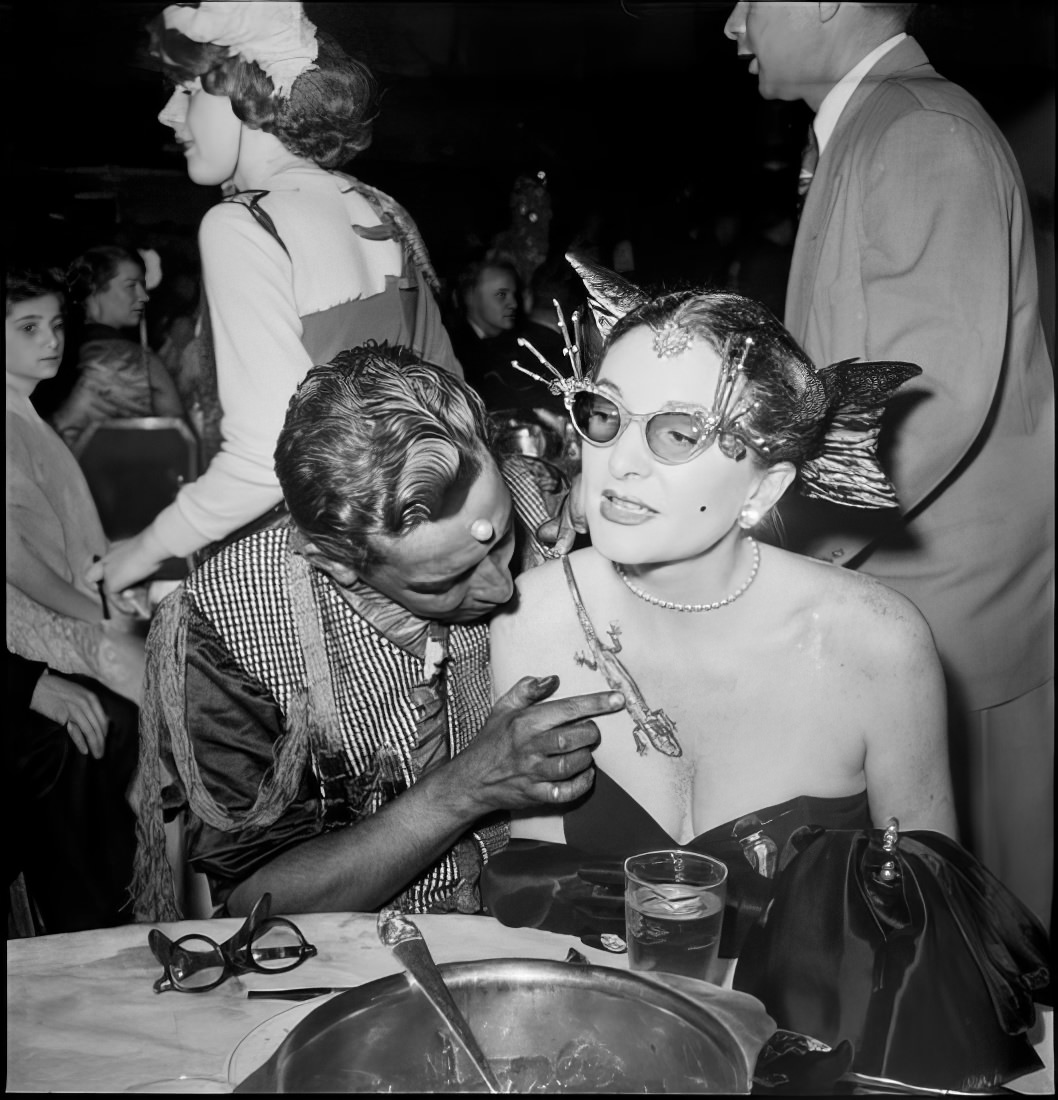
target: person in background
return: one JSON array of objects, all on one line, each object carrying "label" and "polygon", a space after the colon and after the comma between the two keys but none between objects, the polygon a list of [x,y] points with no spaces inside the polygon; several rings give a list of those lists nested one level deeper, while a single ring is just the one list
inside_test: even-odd
[{"label": "person in background", "polygon": [[77,379],[69,396],[55,412],[50,421],[68,445],[75,451],[89,426],[105,420],[155,416],[184,417],[184,409],[174,381],[159,357],[131,333],[138,328],[149,297],[145,284],[146,270],[140,254],[115,245],[104,245],[88,249],[71,263],[66,276],[69,298],[83,313],[83,327],[78,352]]},{"label": "person in background", "polygon": [[[478,912],[480,868],[506,840],[506,824],[495,811],[566,802],[588,789],[596,716],[623,705],[620,695],[606,691],[554,703],[555,678],[522,680],[492,706],[488,670],[488,616],[514,592],[510,566],[527,567],[542,556],[532,531],[549,509],[529,462],[492,455],[485,411],[477,395],[450,372],[425,363],[407,349],[370,344],[345,352],[309,373],[291,402],[276,452],[276,470],[291,512],[288,523],[253,533],[212,557],[160,605],[149,636],[147,690],[142,721],[144,792],[136,891],[141,920],[175,916],[162,849],[163,815],[186,801],[190,808],[189,859],[211,879],[215,900],[231,914],[245,914],[264,890],[283,911],[369,911],[391,901],[412,912]],[[164,798],[159,767],[163,761],[176,782]]]},{"label": "person in background", "polygon": [[790,548],[877,578],[910,599],[923,613],[938,647],[948,687],[949,741],[960,825],[968,848],[1047,924],[1053,895],[1053,374],[1041,322],[1032,225],[1021,173],[1000,130],[972,96],[937,73],[906,27],[914,3],[736,3],[725,28],[766,99],[803,100],[815,113],[801,178],[804,204],[796,237],[785,307],[786,326],[814,361],[901,359],[921,364],[924,372],[898,404],[882,448],[902,507],[851,517],[827,506],[792,501],[780,510]]},{"label": "person in background", "polygon": [[561,414],[561,402],[510,365],[512,360],[536,360],[518,344],[519,338],[527,339],[551,362],[562,362],[563,339],[558,332],[523,316],[519,275],[512,262],[490,254],[465,264],[457,277],[453,296],[455,312],[448,324],[454,350],[464,370],[466,381],[475,389],[491,412],[516,410],[525,413],[541,408],[555,415]]},{"label": "person in background", "polygon": [[287,402],[312,365],[329,361],[337,352],[370,339],[404,343],[441,366],[459,373],[434,297],[436,280],[421,236],[405,210],[387,195],[336,169],[369,145],[376,111],[375,82],[369,70],[305,18],[301,3],[207,1],[195,7],[171,4],[151,24],[152,56],[175,87],[158,120],[174,129],[192,181],[212,188],[233,180],[233,192],[206,213],[199,230],[199,247],[222,413],[220,449],[203,474],[139,534],[117,545],[90,574],[115,592],[153,574],[164,560],[204,551],[252,525],[273,522],[281,509],[282,494],[272,465]]},{"label": "person in background", "polygon": [[143,641],[128,631],[123,606],[105,607],[98,592],[81,579],[87,563],[107,545],[88,486],[71,452],[29,402],[35,386],[58,371],[65,340],[64,289],[58,273],[10,269],[6,274],[6,534],[8,714],[5,737],[5,779],[12,834],[8,848],[9,882],[21,871],[48,933],[114,925],[132,919],[127,891],[132,871],[134,817],[125,797],[137,763],[137,701],[142,690]]},{"label": "person in background", "polygon": [[575,310],[585,311],[585,297],[582,286],[562,253],[556,252],[535,269],[526,294],[526,313],[527,319],[562,335],[555,305],[556,301],[563,317],[570,318]]}]

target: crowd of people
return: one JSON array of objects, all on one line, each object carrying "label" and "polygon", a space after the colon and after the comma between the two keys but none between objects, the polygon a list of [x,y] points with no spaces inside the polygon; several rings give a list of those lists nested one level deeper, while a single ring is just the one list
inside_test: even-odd
[{"label": "crowd of people", "polygon": [[[66,272],[8,270],[6,290],[8,511],[9,784],[25,838],[9,858],[9,882],[22,874],[43,932],[187,916],[186,869],[206,876],[205,914],[244,915],[267,890],[277,911],[376,910],[477,913],[589,936],[614,929],[562,895],[581,867],[665,846],[721,857],[732,873],[723,953],[736,957],[797,828],[922,830],[962,844],[1047,927],[1053,905],[1053,376],[1041,326],[1031,220],[1018,168],[1000,132],[969,93],[936,73],[905,25],[913,4],[735,4],[725,30],[767,99],[803,100],[813,110],[798,223],[780,208],[761,221],[764,245],[727,267],[727,285],[660,291],[638,284],[631,241],[603,257],[571,254],[536,231],[510,232],[441,283],[412,215],[395,199],[342,170],[370,141],[379,103],[372,74],[292,3],[207,3],[169,6],[150,24],[151,54],[174,88],[158,119],[175,133],[194,183],[220,190],[198,231],[202,293],[162,355],[146,342],[147,263],[136,250],[103,243],[72,259]],[[183,418],[199,435],[207,465],[143,531],[109,543],[75,455],[93,423],[141,415]],[[68,316],[78,333],[74,387],[43,417],[30,398],[60,368]],[[567,441],[563,463],[499,430],[514,415]],[[190,576],[162,589],[150,583],[170,557],[193,558]],[[526,180],[518,202],[539,203],[542,181]]]}]

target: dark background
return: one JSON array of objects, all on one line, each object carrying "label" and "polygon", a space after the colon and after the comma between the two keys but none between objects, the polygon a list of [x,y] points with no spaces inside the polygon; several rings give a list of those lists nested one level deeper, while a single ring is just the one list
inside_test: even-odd
[{"label": "dark background", "polygon": [[[624,236],[635,241],[638,269],[691,276],[706,271],[721,215],[746,227],[765,204],[791,201],[809,112],[803,105],[763,101],[722,27],[733,4],[633,0],[594,2],[387,3],[305,3],[307,16],[371,66],[384,90],[373,146],[347,169],[398,198],[417,219],[438,268],[444,276],[472,249],[508,226],[510,189],[518,174],[546,171],[553,212],[551,244],[562,249],[576,233],[594,235],[603,246]],[[163,4],[30,1],[0,5],[4,56],[7,256],[64,263],[83,247],[119,236],[192,254],[194,227],[219,192],[190,183],[170,131],[155,120],[167,96],[161,76],[134,64],[144,24]],[[1042,251],[1041,274],[1053,318],[1054,0],[1005,0],[1001,3],[922,4],[912,29],[939,70],[974,93],[1007,133],[1023,165]]]}]

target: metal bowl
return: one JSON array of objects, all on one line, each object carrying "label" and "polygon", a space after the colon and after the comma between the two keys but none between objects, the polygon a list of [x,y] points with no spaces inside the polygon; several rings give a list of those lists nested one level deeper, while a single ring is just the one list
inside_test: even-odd
[{"label": "metal bowl", "polygon": [[[503,1086],[511,1092],[652,1092],[749,1093],[750,1084],[745,1055],[729,1028],[701,1002],[633,974],[611,968],[522,959],[443,964],[439,968]],[[238,1092],[401,1092],[488,1091],[421,991],[401,972],[335,996],[296,1025],[269,1060],[239,1085]]]}]

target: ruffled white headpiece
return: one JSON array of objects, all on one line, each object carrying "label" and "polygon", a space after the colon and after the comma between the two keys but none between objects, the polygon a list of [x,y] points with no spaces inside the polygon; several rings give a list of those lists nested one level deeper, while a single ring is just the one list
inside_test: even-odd
[{"label": "ruffled white headpiece", "polygon": [[196,8],[176,3],[165,8],[163,14],[164,24],[196,42],[227,46],[230,56],[239,55],[246,60],[256,62],[272,80],[276,96],[288,97],[293,83],[304,72],[318,67],[314,64],[319,49],[315,25],[304,15],[302,3],[283,0],[249,0],[245,3],[226,0],[205,0]]}]

